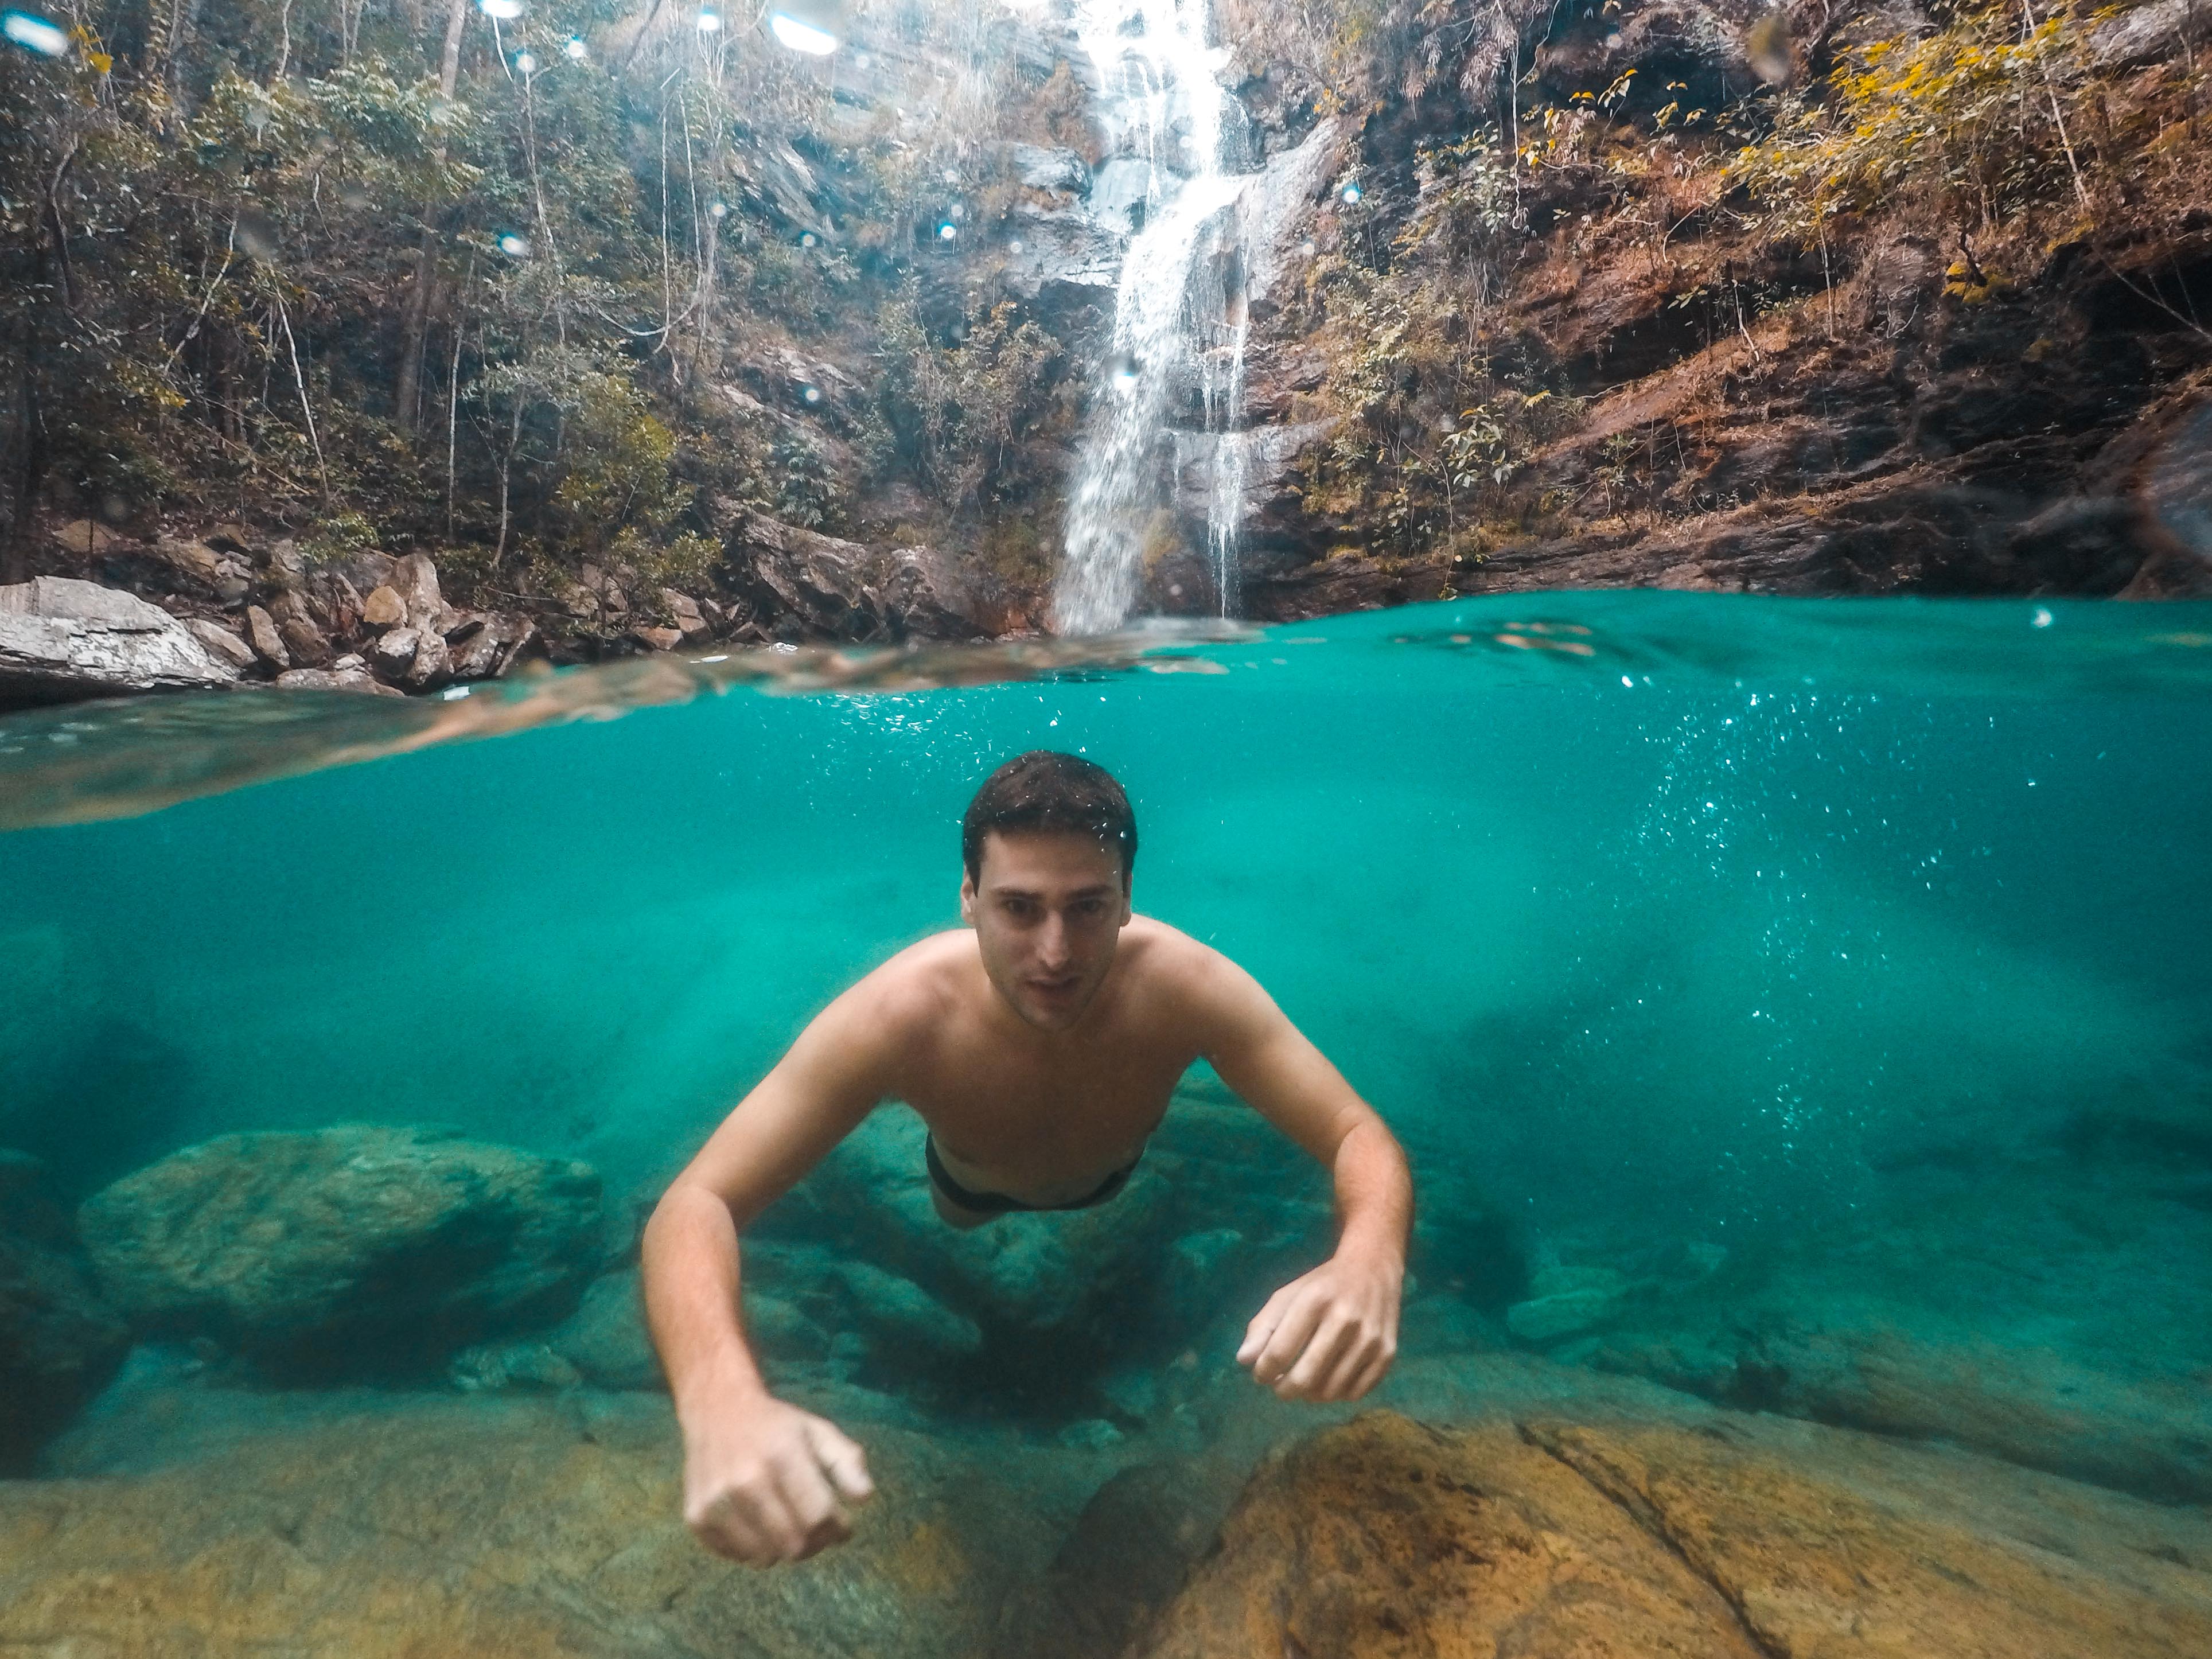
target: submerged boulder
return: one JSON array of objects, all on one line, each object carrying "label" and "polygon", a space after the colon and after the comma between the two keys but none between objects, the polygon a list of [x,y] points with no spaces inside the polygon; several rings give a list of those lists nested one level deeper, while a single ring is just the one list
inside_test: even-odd
[{"label": "submerged boulder", "polygon": [[1540,1270],[1530,1283],[1531,1297],[1510,1306],[1505,1320],[1511,1334],[1530,1343],[1545,1344],[1611,1322],[1620,1314],[1631,1286],[1618,1271],[1599,1267],[1554,1266]]},{"label": "submerged boulder", "polygon": [[1261,1467],[1224,1526],[1218,1544],[1133,1653],[1146,1659],[1199,1659],[1231,1653],[1393,1659],[1420,1655],[1574,1654],[1586,1659],[1759,1659],[1763,1655],[1913,1656],[1924,1659],[2029,1654],[2177,1659],[2212,1650],[2212,1609],[2201,1571],[2212,1556],[2212,1524],[2200,1513],[2168,1510],[1960,1453],[1906,1447],[1817,1425],[1725,1414],[1701,1425],[1669,1421],[1498,1421],[1455,1432],[1377,1412],[1310,1438]]},{"label": "submerged boulder", "polygon": [[72,701],[144,690],[212,689],[230,684],[238,676],[229,661],[219,660],[193,633],[164,610],[133,594],[78,579],[42,576],[26,583],[0,587],[0,707]]},{"label": "submerged boulder", "polygon": [[562,1316],[604,1261],[600,1177],[589,1165],[414,1127],[341,1125],[311,1132],[275,1131],[228,1134],[177,1153],[112,1184],[82,1206],[79,1226],[107,1295],[143,1332],[209,1336],[283,1371],[333,1375],[408,1372],[430,1367],[459,1346]]},{"label": "submerged boulder", "polygon": [[[89,1443],[64,1474],[99,1477],[0,1484],[0,1653],[90,1655],[318,1654],[358,1659],[675,1659],[713,1654],[760,1659],[987,1655],[995,1626],[1040,1574],[1053,1547],[1051,1516],[1081,1499],[1054,1460],[1000,1449],[987,1456],[927,1435],[837,1415],[864,1443],[879,1494],[854,1514],[854,1538],[810,1562],[764,1572],[736,1568],[704,1551],[684,1526],[673,1418],[665,1400],[645,1395],[258,1393],[204,1389],[116,1426],[106,1439],[127,1462]],[[151,1437],[167,1455],[156,1460],[138,1450]]]},{"label": "submerged boulder", "polygon": [[921,1124],[906,1114],[878,1113],[847,1139],[780,1209],[780,1230],[805,1237],[838,1240],[848,1261],[823,1266],[864,1327],[898,1349],[970,1352],[990,1336],[1017,1341],[1046,1332],[1071,1336],[1099,1326],[1125,1327],[1149,1293],[1159,1289],[1172,1235],[1173,1194],[1167,1181],[1142,1164],[1110,1202],[1091,1209],[1007,1215],[968,1232],[949,1227],[936,1213],[924,1170]]},{"label": "submerged boulder", "polygon": [[546,1337],[546,1346],[571,1365],[586,1381],[603,1389],[623,1390],[653,1389],[662,1386],[662,1373],[646,1328],[639,1272],[635,1268],[599,1278],[587,1288],[574,1315]]},{"label": "submerged boulder", "polygon": [[0,1475],[22,1472],[40,1444],[92,1397],[112,1374],[130,1344],[127,1328],[100,1298],[66,1210],[46,1182],[44,1164],[26,1154],[0,1149]]}]

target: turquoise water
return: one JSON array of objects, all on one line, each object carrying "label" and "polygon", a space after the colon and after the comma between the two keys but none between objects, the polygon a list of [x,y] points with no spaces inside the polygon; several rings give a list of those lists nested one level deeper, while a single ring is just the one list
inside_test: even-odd
[{"label": "turquoise water", "polygon": [[[1644,1304],[1638,1342],[1554,1356],[1662,1373],[1649,1336],[1738,1330],[1747,1310],[2030,1353],[2130,1385],[2191,1387],[2212,1363],[2212,610],[2034,603],[1805,602],[1626,592],[1469,601],[1221,637],[1143,640],[1088,663],[934,657],[912,678],[1030,677],[937,689],[767,693],[759,663],[613,672],[437,705],[229,698],[117,716],[84,709],[0,719],[0,799],[14,823],[122,816],[0,836],[0,1143],[35,1152],[74,1194],[222,1132],[357,1121],[430,1123],[592,1163],[613,1194],[650,1196],[830,995],[901,945],[956,921],[958,812],[997,761],[1033,745],[1082,751],[1122,778],[1143,826],[1135,902],[1245,963],[1390,1121],[1412,1152],[1437,1269],[1408,1306],[1409,1351],[1455,1292],[1489,1331],[1548,1263],[1607,1264],[1656,1284],[1686,1248],[1730,1263],[1709,1294]],[[435,718],[520,730],[316,769],[323,761],[418,742]],[[289,777],[133,811],[249,772],[281,749]],[[849,659],[838,673],[898,684],[900,659]],[[1200,1230],[1212,1200],[1195,1193],[1177,1213]]]}]

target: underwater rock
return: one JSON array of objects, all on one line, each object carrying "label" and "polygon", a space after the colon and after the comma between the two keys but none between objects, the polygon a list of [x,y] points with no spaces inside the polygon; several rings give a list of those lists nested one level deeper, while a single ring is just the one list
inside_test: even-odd
[{"label": "underwater rock", "polygon": [[41,1161],[20,1152],[0,1150],[0,1475],[23,1472],[41,1443],[103,1387],[129,1348],[128,1328],[103,1303],[93,1285],[89,1262],[78,1245],[68,1212],[48,1186]]},{"label": "underwater rock", "polygon": [[861,1261],[839,1263],[837,1274],[849,1297],[855,1315],[880,1340],[902,1350],[948,1357],[971,1354],[981,1348],[982,1334],[975,1322],[947,1307],[913,1281]]},{"label": "underwater rock", "polygon": [[1175,1195],[1167,1181],[1142,1164],[1111,1202],[1094,1208],[1053,1213],[1012,1213],[968,1232],[949,1228],[936,1213],[924,1172],[921,1125],[904,1114],[878,1113],[843,1142],[795,1194],[786,1223],[806,1237],[838,1238],[846,1255],[903,1277],[988,1334],[1006,1338],[1121,1328],[1158,1284],[1170,1233]]},{"label": "underwater rock", "polygon": [[1090,1497],[1048,1571],[1042,1595],[1028,1600],[997,1652],[1001,1659],[1027,1659],[1047,1653],[1057,1659],[1118,1659],[1146,1619],[1168,1602],[1181,1588],[1190,1563],[1201,1557],[1240,1488],[1243,1469],[1232,1460],[1179,1459],[1135,1464],[1112,1475]]},{"label": "underwater rock", "polygon": [[1820,1425],[1729,1415],[1697,1429],[1670,1422],[1501,1421],[1455,1431],[1376,1412],[1305,1440],[1263,1464],[1222,1528],[1219,1541],[1134,1653],[1155,1659],[1254,1654],[1407,1659],[1415,1655],[1571,1654],[1583,1659],[1755,1659],[1779,1654],[1973,1659],[2014,1655],[2097,1655],[2099,1659],[2183,1659],[2212,1644],[2212,1601],[2203,1590],[2203,1566],[2212,1560],[2212,1522],[1956,1452],[1908,1448]]},{"label": "underwater rock", "polygon": [[228,685],[238,677],[228,661],[218,660],[186,627],[158,606],[128,592],[72,578],[41,576],[26,583],[0,587],[0,708],[67,702],[133,691],[206,690]]},{"label": "underwater rock", "polygon": [[1073,1512],[1096,1473],[1073,1455],[1007,1450],[981,1457],[957,1443],[856,1418],[827,1400],[801,1402],[835,1413],[865,1446],[879,1492],[856,1513],[854,1539],[810,1562],[766,1572],[737,1569],[702,1550],[682,1523],[675,1423],[665,1399],[643,1394],[400,1395],[203,1396],[195,1408],[234,1415],[199,1432],[199,1449],[100,1467],[97,1477],[0,1484],[0,1652],[108,1655],[318,1654],[356,1659],[679,1659],[713,1653],[755,1659],[820,1659],[826,1654],[969,1657],[987,1652],[1001,1619],[1042,1577],[1060,1531],[1044,1518]]},{"label": "underwater rock", "polygon": [[2053,1354],[2001,1349],[1993,1344],[1914,1340],[1899,1333],[1908,1316],[1899,1310],[1877,1324],[1819,1328],[1789,1321],[1762,1329],[1614,1335],[1600,1340],[1585,1362],[1616,1373],[1640,1375],[1723,1403],[1908,1437],[1948,1440],[2015,1463],[2168,1502],[2212,1502],[2212,1408],[2199,1389],[2174,1385],[2158,1388],[2097,1372]]},{"label": "underwater rock", "polygon": [[586,1290],[574,1316],[546,1336],[546,1345],[591,1383],[604,1389],[623,1390],[659,1389],[664,1382],[645,1322],[639,1272],[634,1268],[596,1279]]},{"label": "underwater rock", "polygon": [[283,1372],[327,1375],[400,1373],[429,1367],[458,1347],[562,1316],[604,1261],[599,1176],[589,1165],[410,1127],[342,1125],[312,1132],[270,1131],[227,1135],[185,1150],[120,1180],[83,1204],[78,1223],[105,1291],[140,1331],[210,1336]]},{"label": "underwater rock", "polygon": [[1631,1285],[1619,1272],[1601,1267],[1553,1267],[1540,1270],[1531,1280],[1532,1297],[1509,1308],[1505,1323],[1513,1335],[1530,1343],[1545,1344],[1606,1324],[1619,1316]]},{"label": "underwater rock", "polygon": [[457,1388],[466,1393],[511,1389],[559,1389],[575,1386],[584,1380],[580,1370],[544,1342],[514,1342],[474,1346],[456,1355],[448,1366],[447,1376]]}]

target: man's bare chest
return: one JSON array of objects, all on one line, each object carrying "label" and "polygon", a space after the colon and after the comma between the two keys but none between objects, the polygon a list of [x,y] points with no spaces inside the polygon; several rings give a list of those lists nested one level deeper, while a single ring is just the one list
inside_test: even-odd
[{"label": "man's bare chest", "polygon": [[1126,1161],[1159,1123],[1177,1080],[1196,1056],[1154,1048],[1140,1051],[1086,1050],[1051,1064],[978,1045],[935,1057],[908,1080],[907,1102],[927,1121],[940,1144],[972,1167],[1026,1178],[1050,1178],[1103,1168]]}]

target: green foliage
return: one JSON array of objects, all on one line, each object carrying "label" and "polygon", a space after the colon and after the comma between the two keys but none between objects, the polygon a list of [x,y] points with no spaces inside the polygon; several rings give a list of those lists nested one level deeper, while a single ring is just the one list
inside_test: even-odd
[{"label": "green foliage", "polygon": [[909,288],[885,313],[880,331],[885,371],[879,394],[887,454],[904,460],[954,505],[969,505],[1006,492],[1015,483],[1011,467],[1019,440],[1043,414],[1050,371],[1060,354],[1058,343],[1033,322],[1018,319],[1014,307],[1006,301],[969,320],[957,345],[939,346],[923,324],[915,294]]},{"label": "green foliage", "polygon": [[[2,566],[42,499],[124,511],[198,507],[291,527],[317,546],[427,547],[494,592],[558,594],[581,564],[699,575],[714,556],[701,501],[723,498],[814,528],[838,526],[848,511],[841,439],[959,502],[987,504],[1012,477],[1023,434],[1042,410],[1055,348],[1035,325],[990,313],[951,343],[901,339],[878,406],[858,414],[733,414],[710,382],[757,352],[811,339],[866,344],[912,256],[911,223],[945,193],[945,169],[990,131],[1012,57],[964,25],[929,49],[971,59],[939,110],[833,151],[830,82],[757,31],[706,35],[670,13],[629,44],[641,12],[616,0],[542,0],[496,29],[478,8],[380,0],[311,11],[281,0],[91,0],[69,56],[0,52],[0,438],[14,538],[0,542]],[[441,84],[448,15],[460,28],[451,85]],[[896,13],[896,0],[858,0],[860,12]]]},{"label": "green foliage", "polygon": [[379,538],[374,525],[363,514],[352,511],[343,511],[318,520],[298,541],[298,552],[309,568],[377,548]]},{"label": "green foliage", "polygon": [[1304,493],[1310,508],[1362,527],[1376,545],[1409,555],[1451,543],[1487,520],[1522,514],[1521,478],[1529,455],[1571,420],[1569,404],[1500,366],[1490,341],[1485,311],[1504,295],[1506,262],[1522,244],[1513,161],[1495,130],[1482,127],[1459,141],[1424,150],[1418,161],[1419,198],[1381,259],[1360,239],[1346,237],[1346,252],[1322,264],[1315,296],[1320,312],[1307,330],[1328,349],[1328,372],[1319,394],[1323,408],[1340,417],[1330,442],[1307,464]]}]

